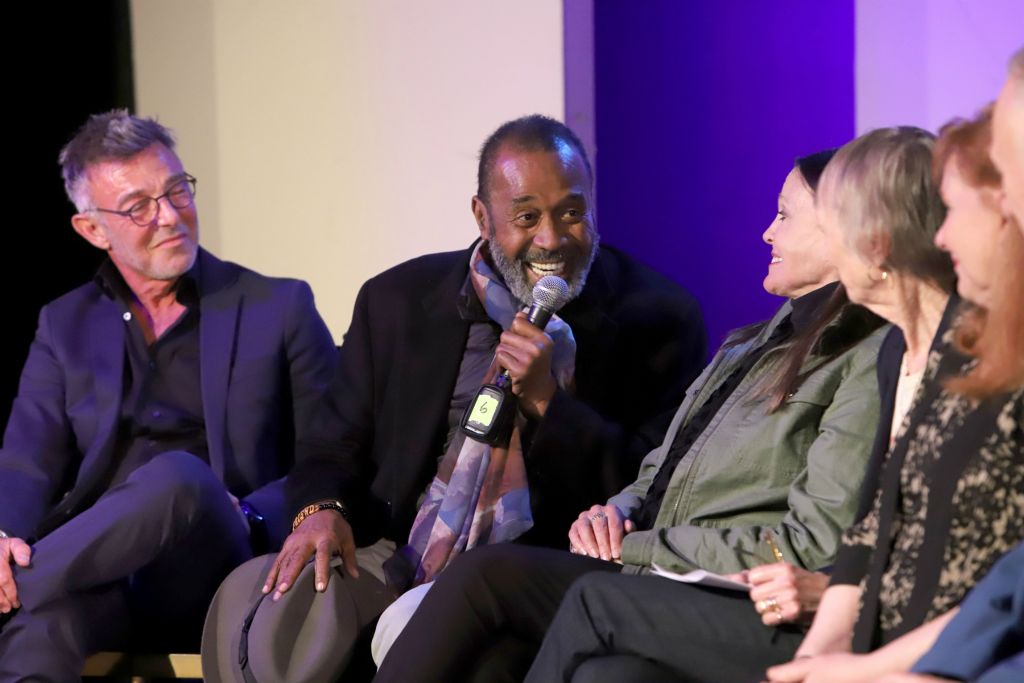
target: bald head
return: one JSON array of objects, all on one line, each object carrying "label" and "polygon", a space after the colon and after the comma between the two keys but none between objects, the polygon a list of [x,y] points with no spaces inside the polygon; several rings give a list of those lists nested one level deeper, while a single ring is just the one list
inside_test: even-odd
[{"label": "bald head", "polygon": [[1008,76],[996,102],[993,117],[991,157],[1003,177],[1006,211],[1016,217],[1018,225],[1024,226],[1024,46],[1013,55],[1009,67]]}]

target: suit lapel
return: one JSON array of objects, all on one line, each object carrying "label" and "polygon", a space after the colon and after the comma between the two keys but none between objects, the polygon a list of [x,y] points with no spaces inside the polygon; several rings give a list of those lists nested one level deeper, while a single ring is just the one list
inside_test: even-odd
[{"label": "suit lapel", "polygon": [[90,344],[90,356],[93,360],[94,382],[96,395],[97,435],[88,457],[105,450],[102,461],[108,458],[117,433],[117,424],[123,396],[125,349],[125,322],[122,307],[103,296],[91,327]]},{"label": "suit lapel", "polygon": [[457,298],[468,273],[469,255],[467,251],[465,259],[461,259],[436,287],[425,295],[421,302],[420,316],[412,330],[424,333],[417,339],[417,348],[409,355],[410,377],[415,379],[408,388],[418,400],[411,405],[422,405],[423,409],[415,413],[423,419],[417,420],[413,443],[431,443],[437,426],[437,415],[447,415],[469,333],[469,325],[459,313]]},{"label": "suit lapel", "polygon": [[408,413],[411,417],[400,440],[407,452],[414,453],[426,452],[425,458],[410,459],[410,462],[434,462],[439,455],[439,425],[447,426],[447,415],[468,335],[469,324],[460,316],[457,305],[457,296],[468,273],[469,251],[460,260],[433,289],[423,295],[417,318],[410,328],[415,336],[414,345],[406,355],[407,371],[400,374],[409,378],[408,384],[403,384],[403,402],[416,408]]},{"label": "suit lapel", "polygon": [[84,456],[83,469],[72,491],[41,521],[36,530],[36,536],[41,538],[60,525],[71,515],[91,504],[105,489],[115,466],[112,460],[118,433],[118,423],[123,395],[125,348],[125,308],[101,295],[95,312],[88,323],[88,358],[93,374],[93,384],[96,400],[96,435]]},{"label": "suit lapel", "polygon": [[228,287],[233,276],[225,264],[208,253],[200,250],[200,364],[203,411],[211,467],[218,477],[223,481],[229,446],[227,435],[227,397],[228,385],[236,347],[238,322],[242,304],[242,295]]}]

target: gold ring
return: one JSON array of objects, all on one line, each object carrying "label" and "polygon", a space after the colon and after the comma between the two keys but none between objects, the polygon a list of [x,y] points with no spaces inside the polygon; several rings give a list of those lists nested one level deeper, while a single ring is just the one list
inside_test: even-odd
[{"label": "gold ring", "polygon": [[781,609],[775,597],[771,597],[766,599],[758,601],[755,605],[757,611],[762,614],[770,610],[781,613]]}]

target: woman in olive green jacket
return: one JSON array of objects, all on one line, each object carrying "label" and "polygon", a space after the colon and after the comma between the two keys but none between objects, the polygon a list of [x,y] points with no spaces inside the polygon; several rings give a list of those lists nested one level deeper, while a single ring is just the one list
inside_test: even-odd
[{"label": "woman in olive green jacket", "polygon": [[[878,418],[879,400],[875,370],[878,349],[887,328],[882,328],[829,362],[821,362],[821,354],[812,354],[801,369],[802,382],[770,413],[762,389],[772,372],[772,352],[761,356],[724,402],[673,469],[656,516],[649,529],[632,531],[622,538],[620,558],[626,573],[646,573],[654,565],[680,573],[700,568],[725,573],[776,561],[773,548],[762,539],[769,533],[783,558],[812,570],[832,563],[842,531],[852,522]],[[662,445],[645,457],[637,481],[609,501],[627,518],[634,518],[673,445],[675,435],[747,357],[767,340],[791,313],[794,304],[787,301],[754,338],[734,344],[728,341],[689,390]],[[829,327],[819,346],[843,343],[862,334],[859,328],[868,323],[857,315],[855,320],[838,320]]]}]

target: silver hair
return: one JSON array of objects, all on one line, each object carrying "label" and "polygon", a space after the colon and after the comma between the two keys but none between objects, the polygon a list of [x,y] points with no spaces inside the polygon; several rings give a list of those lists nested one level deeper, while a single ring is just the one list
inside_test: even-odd
[{"label": "silver hair", "polygon": [[136,155],[152,145],[159,143],[171,150],[175,148],[173,133],[154,119],[135,116],[124,109],[116,109],[104,113],[92,115],[60,152],[58,159],[62,172],[66,194],[80,212],[90,209],[90,199],[87,195],[85,182],[88,166],[103,161],[126,159]]},{"label": "silver hair", "polygon": [[847,244],[867,262],[872,262],[872,246],[882,251],[882,262],[875,264],[887,270],[901,272],[936,284],[948,290],[953,279],[949,258],[934,245],[934,236],[945,218],[945,208],[932,175],[932,161],[935,139],[931,133],[916,127],[902,126],[871,131],[844,146],[827,165],[820,180],[817,201],[836,212]]}]

